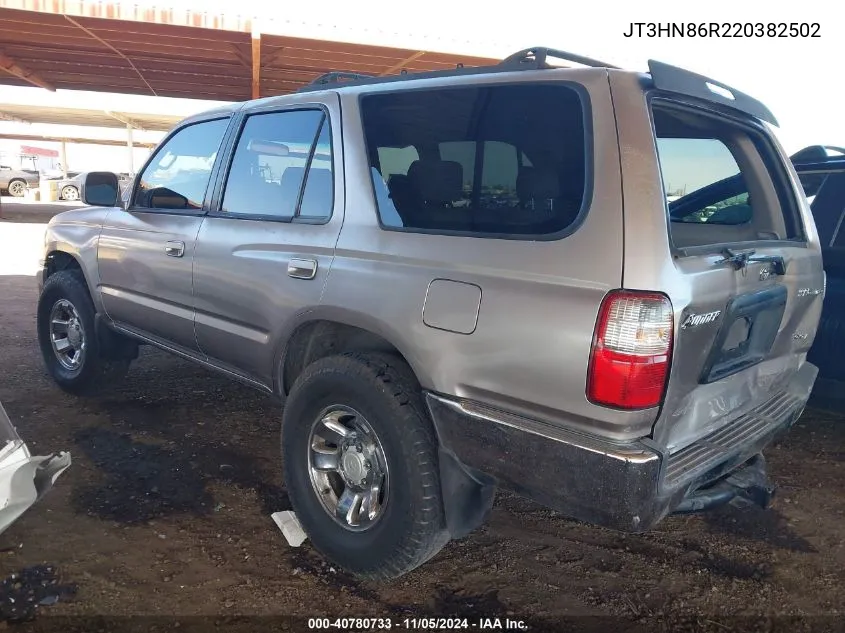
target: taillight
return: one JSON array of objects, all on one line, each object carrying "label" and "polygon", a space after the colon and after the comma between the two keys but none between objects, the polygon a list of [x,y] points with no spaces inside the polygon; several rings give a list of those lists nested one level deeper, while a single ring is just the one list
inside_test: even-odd
[{"label": "taillight", "polygon": [[621,290],[608,293],[601,305],[592,347],[587,386],[587,397],[593,403],[623,409],[637,409],[654,407],[660,404],[668,375],[673,339],[673,316],[672,305],[667,297],[656,293]]}]

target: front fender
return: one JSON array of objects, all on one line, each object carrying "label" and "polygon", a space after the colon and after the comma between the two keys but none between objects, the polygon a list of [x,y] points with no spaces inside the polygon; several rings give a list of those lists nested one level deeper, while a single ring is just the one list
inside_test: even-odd
[{"label": "front fender", "polygon": [[79,265],[85,278],[97,312],[104,312],[99,292],[100,281],[98,267],[98,242],[102,228],[111,208],[90,207],[70,210],[57,215],[49,223],[45,231],[42,267],[46,265],[48,257],[57,252],[64,253],[74,258]]}]

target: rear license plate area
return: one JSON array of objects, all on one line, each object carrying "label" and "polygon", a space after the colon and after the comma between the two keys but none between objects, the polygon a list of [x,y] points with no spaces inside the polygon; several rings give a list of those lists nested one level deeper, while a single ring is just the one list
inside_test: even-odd
[{"label": "rear license plate area", "polygon": [[777,285],[759,291],[738,296],[731,300],[724,313],[723,319],[709,354],[703,367],[699,382],[705,384],[715,382],[760,362],[766,358],[776,339],[784,313],[787,300],[787,289],[783,286]]}]

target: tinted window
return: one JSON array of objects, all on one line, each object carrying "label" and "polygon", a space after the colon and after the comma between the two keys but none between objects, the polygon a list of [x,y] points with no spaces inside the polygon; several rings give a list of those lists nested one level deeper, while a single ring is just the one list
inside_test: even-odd
[{"label": "tinted window", "polygon": [[301,110],[252,115],[247,119],[238,142],[227,179],[221,211],[232,214],[267,216],[283,219],[296,217],[298,209],[303,217],[324,218],[330,217],[333,199],[332,163],[329,126],[321,110]]},{"label": "tinted window", "polygon": [[828,248],[832,247],[841,248],[845,247],[845,229],[843,225],[845,218],[845,171],[841,171],[824,174],[825,179],[813,198],[811,207],[819,237],[823,247]]},{"label": "tinted window", "polygon": [[228,118],[194,124],[178,131],[157,151],[153,159],[140,175],[135,207],[169,209],[198,209],[202,207],[211,172],[224,134],[229,124]]},{"label": "tinted window", "polygon": [[365,96],[362,100],[362,115],[377,203],[382,223],[389,227],[502,235],[540,235],[560,232],[573,224],[580,213],[584,197],[586,169],[583,109],[578,93],[565,85],[526,85],[413,91]]}]

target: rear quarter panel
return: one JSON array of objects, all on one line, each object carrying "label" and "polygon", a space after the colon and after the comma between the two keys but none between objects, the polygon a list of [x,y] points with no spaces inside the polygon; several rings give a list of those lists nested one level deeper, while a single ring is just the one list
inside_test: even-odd
[{"label": "rear quarter panel", "polygon": [[[448,395],[477,400],[514,412],[621,439],[641,436],[653,419],[654,412],[627,414],[591,405],[585,397],[587,366],[598,308],[606,292],[620,286],[623,256],[622,189],[614,114],[606,71],[594,69],[540,71],[543,80],[561,79],[581,84],[589,95],[593,133],[588,154],[593,166],[589,210],[582,225],[571,235],[560,240],[539,242],[437,235],[385,230],[378,225],[356,91],[345,93],[342,102],[346,159],[346,217],[320,310],[366,326],[388,339],[405,355],[424,387]],[[467,292],[452,295],[453,285],[440,295],[442,315],[453,316],[462,334],[427,325],[422,314],[431,282],[440,279],[462,282]],[[536,72],[519,72],[478,78],[487,84],[538,80]],[[471,311],[469,296],[481,295],[475,327],[466,313],[449,315],[449,299],[455,297],[454,311]],[[450,80],[436,79],[430,85],[443,85]],[[375,90],[396,89],[388,84]],[[537,116],[555,116],[550,111]]]}]

